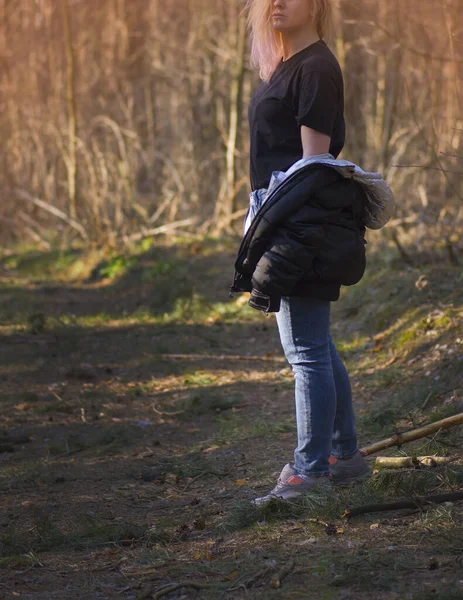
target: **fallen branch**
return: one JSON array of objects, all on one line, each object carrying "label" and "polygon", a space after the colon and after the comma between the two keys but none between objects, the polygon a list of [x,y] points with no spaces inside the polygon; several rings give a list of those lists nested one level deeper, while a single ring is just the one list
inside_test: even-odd
[{"label": "fallen branch", "polygon": [[295,562],[293,559],[289,564],[285,565],[274,577],[272,577],[271,583],[271,587],[275,589],[279,589],[284,578],[288,576],[293,570],[295,566]]},{"label": "fallen branch", "polygon": [[148,595],[142,594],[137,597],[137,600],[144,600],[152,595],[153,600],[156,600],[164,595],[168,594],[171,592],[184,587],[190,587],[196,590],[207,589],[212,589],[216,587],[214,584],[210,584],[194,582],[181,582],[177,583],[169,584],[159,589],[153,595],[153,590],[149,591]]},{"label": "fallen branch", "polygon": [[192,218],[187,219],[170,223],[154,228],[149,229],[145,229],[138,233],[129,235],[123,235],[124,241],[129,242],[139,241],[147,237],[169,233],[175,230],[176,228],[195,224],[196,220]]},{"label": "fallen branch", "polygon": [[252,587],[259,579],[263,579],[270,573],[275,570],[273,566],[268,566],[254,574],[251,578],[241,583],[235,584],[234,586],[227,588],[227,592],[235,591],[243,587],[246,592],[246,589]]},{"label": "fallen branch", "polygon": [[161,415],[162,416],[175,416],[184,413],[186,409],[178,410],[179,411],[166,412],[158,410],[153,403],[152,408],[152,410],[157,414]]},{"label": "fallen branch", "polygon": [[433,504],[463,500],[463,491],[433,495],[421,497],[417,497],[412,500],[406,500],[387,503],[380,503],[362,506],[346,509],[342,516],[344,518],[350,518],[362,514],[374,512],[378,512],[396,510],[411,508],[421,508],[428,504]]},{"label": "fallen branch", "polygon": [[50,244],[45,240],[36,232],[30,227],[25,225],[23,229],[26,233],[30,235],[35,242],[42,245],[46,250],[51,250],[52,248],[51,244]]},{"label": "fallen branch", "polygon": [[194,482],[203,477],[209,475],[213,475],[219,477],[224,477],[229,476],[230,473],[222,473],[214,471],[203,471],[194,477],[188,482],[187,483],[182,490],[182,492],[185,492]]},{"label": "fallen branch", "polygon": [[424,456],[419,457],[377,457],[375,463],[375,468],[390,468],[394,469],[420,467],[434,467],[439,464],[446,464],[455,460],[456,457],[425,456]]},{"label": "fallen branch", "polygon": [[25,190],[17,188],[15,190],[17,195],[24,200],[28,201],[52,214],[65,222],[82,236],[82,238],[86,240],[88,239],[88,235],[83,226],[74,219],[59,209],[48,203],[30,194]]},{"label": "fallen branch", "polygon": [[432,398],[433,402],[438,399],[450,393],[462,388],[463,387],[462,385],[458,385],[458,386],[449,389],[437,395]]},{"label": "fallen branch", "polygon": [[395,435],[391,437],[365,447],[361,449],[362,455],[367,456],[376,453],[384,449],[394,446],[400,447],[404,444],[414,441],[435,433],[463,424],[463,413],[458,414],[417,429]]},{"label": "fallen branch", "polygon": [[194,482],[204,476],[209,475],[214,475],[218,477],[225,477],[229,476],[234,469],[239,468],[250,463],[242,463],[243,458],[245,458],[244,454],[242,454],[239,460],[234,464],[225,472],[219,472],[211,470],[207,470],[203,471],[191,479],[184,487],[182,491],[185,492],[190,486]]}]

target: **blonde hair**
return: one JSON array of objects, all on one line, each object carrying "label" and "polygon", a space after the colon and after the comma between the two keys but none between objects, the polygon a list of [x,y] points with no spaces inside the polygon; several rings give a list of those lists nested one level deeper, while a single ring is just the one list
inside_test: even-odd
[{"label": "blonde hair", "polygon": [[[245,9],[247,13],[247,24],[251,39],[251,65],[259,70],[260,79],[268,81],[282,57],[282,50],[281,35],[272,27],[271,16],[273,11],[271,0],[248,0]],[[332,0],[306,0],[312,2],[313,8],[313,17],[317,33],[321,39],[329,41],[332,35],[333,25],[333,15]]]}]

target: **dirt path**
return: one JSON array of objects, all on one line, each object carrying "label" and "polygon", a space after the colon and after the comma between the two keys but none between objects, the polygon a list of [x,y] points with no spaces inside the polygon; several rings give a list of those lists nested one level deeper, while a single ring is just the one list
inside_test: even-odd
[{"label": "dirt path", "polygon": [[[429,510],[367,515],[347,522],[339,516],[348,503],[461,487],[462,477],[458,463],[432,471],[380,472],[360,490],[335,492],[304,508],[281,506],[258,512],[248,501],[271,488],[282,466],[291,459],[295,441],[292,376],[282,356],[274,320],[226,299],[231,252],[206,246],[193,252],[190,246],[169,251],[169,269],[155,267],[167,257],[147,255],[121,280],[69,284],[57,280],[37,281],[19,272],[4,274],[0,300],[2,336],[0,343],[0,450],[0,598],[85,600],[162,598],[254,598],[389,599],[463,598],[461,505],[443,505]],[[456,273],[430,270],[424,295],[414,286],[422,272],[396,271],[386,289],[378,282],[376,270],[335,307],[334,332],[352,374],[362,442],[373,441],[392,431],[457,412],[461,406],[462,302],[453,285]],[[412,450],[453,454],[461,444],[460,432],[447,432]],[[162,586],[178,582],[199,584],[198,589],[184,586],[169,593]],[[199,292],[194,283],[199,273],[206,280]],[[141,275],[155,269],[152,279]]]}]

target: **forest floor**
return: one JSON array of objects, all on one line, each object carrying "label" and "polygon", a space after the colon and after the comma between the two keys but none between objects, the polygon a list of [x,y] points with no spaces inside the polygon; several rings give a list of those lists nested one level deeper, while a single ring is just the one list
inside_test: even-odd
[{"label": "forest floor", "polygon": [[[227,299],[237,242],[231,241],[190,241],[168,246],[144,244],[130,257],[83,256],[78,252],[5,252],[0,260],[0,599],[49,600],[240,598],[420,600],[463,598],[463,503],[449,503],[401,511],[366,514],[348,520],[341,516],[347,506],[462,489],[462,427],[381,454],[454,456],[452,463],[431,469],[380,470],[364,484],[316,495],[300,506],[276,502],[264,509],[254,509],[248,501],[271,490],[283,465],[292,460],[296,440],[292,374],[282,355],[274,318],[248,308],[245,296]],[[333,335],[351,373],[361,445],[463,411],[463,276],[460,269],[443,264],[411,267],[373,259],[361,284],[344,290],[340,301],[333,306]],[[170,584],[184,584],[169,592]]]}]

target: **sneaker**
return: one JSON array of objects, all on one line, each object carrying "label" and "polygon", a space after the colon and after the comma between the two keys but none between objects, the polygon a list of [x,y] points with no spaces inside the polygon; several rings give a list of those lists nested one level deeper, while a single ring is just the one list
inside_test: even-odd
[{"label": "sneaker", "polygon": [[342,486],[367,479],[372,473],[372,469],[361,452],[359,450],[353,457],[346,459],[341,459],[331,456],[330,459],[330,472],[333,484]]},{"label": "sneaker", "polygon": [[307,476],[299,474],[290,463],[287,463],[281,472],[276,486],[271,491],[268,495],[254,499],[251,503],[257,507],[263,506],[273,499],[279,499],[289,501],[293,501],[316,488],[329,486],[329,476]]}]

